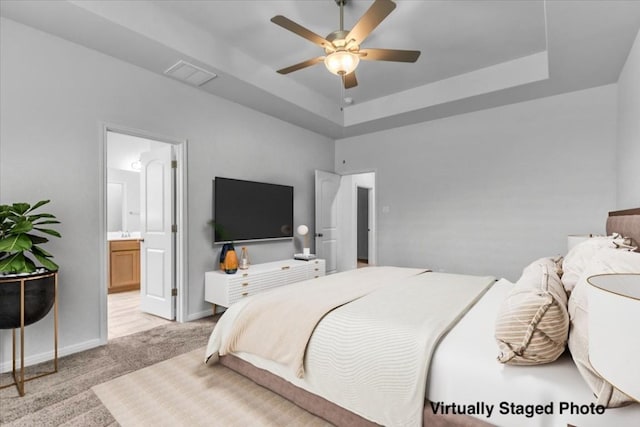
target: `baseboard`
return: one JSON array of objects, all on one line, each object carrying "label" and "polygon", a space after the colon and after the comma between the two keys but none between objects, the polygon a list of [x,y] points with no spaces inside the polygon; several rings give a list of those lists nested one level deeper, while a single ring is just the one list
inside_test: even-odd
[{"label": "baseboard", "polygon": [[[94,348],[102,345],[99,339],[91,340],[69,346],[63,347],[58,349],[58,358]],[[53,360],[54,356],[54,349],[46,352],[25,357],[25,366],[28,366]],[[12,370],[12,360],[10,360],[0,363],[0,373],[9,372]],[[20,360],[16,360],[16,365],[19,369]]]},{"label": "baseboard", "polygon": [[208,310],[195,313],[189,314],[187,318],[187,322],[192,321],[193,321],[206,317],[211,316],[213,313],[211,309]]}]

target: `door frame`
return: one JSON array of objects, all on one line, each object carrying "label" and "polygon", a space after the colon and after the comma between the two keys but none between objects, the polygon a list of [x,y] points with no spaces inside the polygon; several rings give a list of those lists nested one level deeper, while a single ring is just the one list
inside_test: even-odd
[{"label": "door frame", "polygon": [[108,266],[107,259],[108,249],[106,216],[107,202],[107,132],[113,132],[153,140],[173,145],[177,161],[175,189],[176,211],[175,222],[177,226],[175,253],[175,286],[177,290],[176,305],[176,322],[187,322],[188,285],[188,271],[186,263],[187,258],[188,238],[187,234],[188,224],[186,212],[187,206],[187,140],[174,138],[116,124],[101,121],[99,142],[100,146],[99,155],[99,224],[100,260],[100,339],[101,344],[106,344],[108,340]]}]

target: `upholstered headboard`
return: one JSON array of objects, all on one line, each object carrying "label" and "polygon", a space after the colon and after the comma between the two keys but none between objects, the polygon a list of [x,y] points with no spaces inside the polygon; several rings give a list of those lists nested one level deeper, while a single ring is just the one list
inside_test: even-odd
[{"label": "upholstered headboard", "polygon": [[639,246],[638,252],[640,252],[640,208],[610,212],[607,219],[606,228],[607,235],[611,235],[613,233],[618,233],[625,237],[632,238],[632,246]]}]

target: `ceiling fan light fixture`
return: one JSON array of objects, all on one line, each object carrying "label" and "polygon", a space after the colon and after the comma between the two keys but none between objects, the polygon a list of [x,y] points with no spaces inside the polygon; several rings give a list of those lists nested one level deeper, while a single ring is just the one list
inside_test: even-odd
[{"label": "ceiling fan light fixture", "polygon": [[333,74],[342,76],[343,75],[349,74],[355,70],[358,65],[360,60],[359,56],[348,51],[341,50],[334,52],[327,55],[324,60],[326,68]]}]

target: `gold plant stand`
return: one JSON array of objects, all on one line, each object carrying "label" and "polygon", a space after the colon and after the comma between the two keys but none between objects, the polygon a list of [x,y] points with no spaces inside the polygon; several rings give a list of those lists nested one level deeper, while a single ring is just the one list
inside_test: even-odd
[{"label": "gold plant stand", "polygon": [[[16,328],[12,328],[12,373],[14,382],[0,387],[2,389],[15,385],[21,398],[25,393],[25,388],[24,383],[32,380],[58,372],[58,272],[51,272],[34,276],[19,277],[11,278],[11,282],[20,281],[20,369],[18,374],[16,367]],[[25,318],[25,285],[28,281],[48,278],[53,276],[54,284],[54,301],[53,305],[54,313],[54,349],[53,370],[29,377],[25,379],[24,354],[24,340]],[[48,315],[48,310],[43,316]],[[4,278],[5,282],[10,281]]]}]

